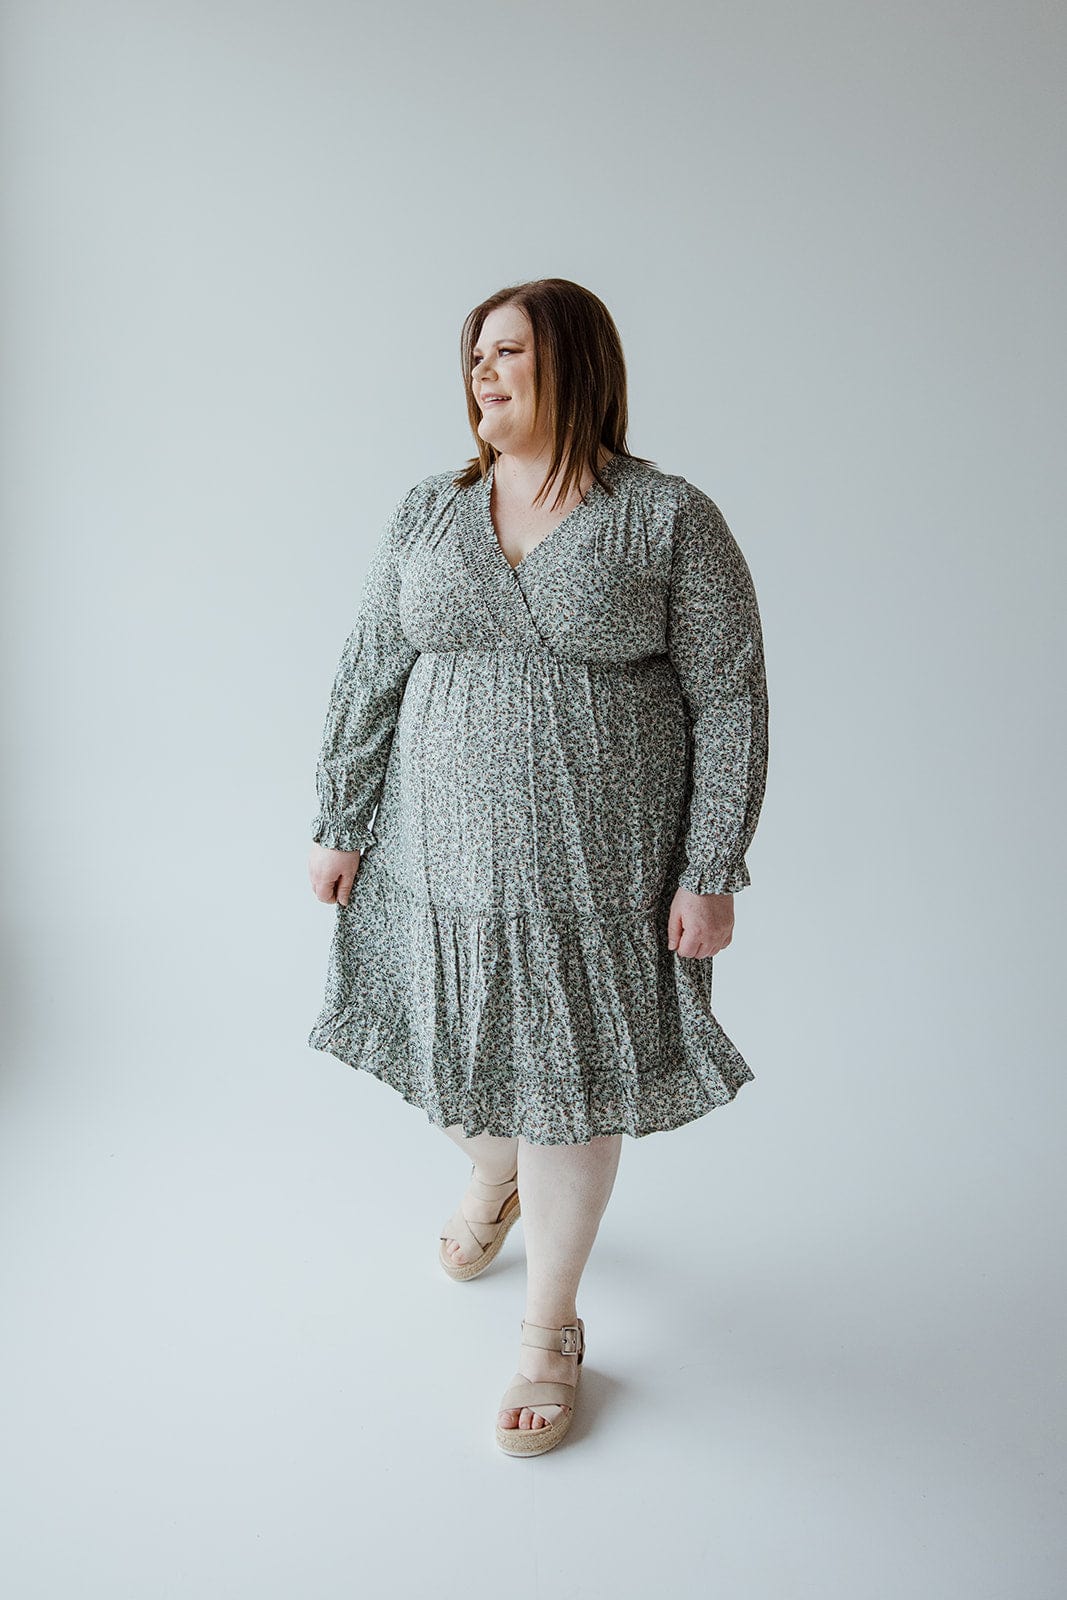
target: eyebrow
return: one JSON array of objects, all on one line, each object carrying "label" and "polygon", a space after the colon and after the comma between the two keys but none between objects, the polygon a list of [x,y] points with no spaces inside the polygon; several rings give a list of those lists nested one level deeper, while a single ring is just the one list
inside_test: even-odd
[{"label": "eyebrow", "polygon": [[[524,342],[521,337],[505,337],[489,342],[498,346],[502,344],[520,344]],[[479,348],[479,344],[475,344],[472,349],[476,350]]]}]

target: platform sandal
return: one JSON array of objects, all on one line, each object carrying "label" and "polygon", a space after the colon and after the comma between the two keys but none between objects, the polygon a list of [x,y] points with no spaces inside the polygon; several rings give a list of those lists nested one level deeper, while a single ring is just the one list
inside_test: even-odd
[{"label": "platform sandal", "polygon": [[[492,1185],[476,1177],[476,1166],[471,1166],[473,1198],[489,1202],[498,1202],[499,1207],[495,1221],[487,1222],[469,1219],[463,1213],[461,1205],[446,1223],[440,1236],[439,1260],[446,1273],[456,1281],[466,1281],[479,1275],[499,1253],[509,1230],[521,1213],[516,1173],[509,1179]],[[446,1250],[446,1240],[456,1240],[467,1259],[460,1263],[453,1262]]]},{"label": "platform sandal", "polygon": [[539,1454],[554,1448],[568,1431],[574,1415],[578,1383],[585,1351],[584,1321],[579,1317],[576,1323],[552,1329],[522,1321],[522,1344],[576,1356],[574,1382],[531,1380],[519,1372],[501,1400],[498,1410],[509,1410],[525,1407],[535,1409],[552,1404],[569,1408],[541,1428],[504,1428],[497,1422],[495,1430],[496,1442],[505,1453],[516,1457]]}]

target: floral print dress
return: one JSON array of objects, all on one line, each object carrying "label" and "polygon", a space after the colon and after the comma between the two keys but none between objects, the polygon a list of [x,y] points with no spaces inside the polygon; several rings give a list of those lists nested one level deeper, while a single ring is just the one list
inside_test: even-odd
[{"label": "floral print dress", "polygon": [[307,1043],[388,1083],[434,1124],[558,1145],[623,1131],[635,1137],[684,1125],[729,1100],[754,1074],[712,1014],[712,958],[685,958],[667,947],[668,910],[678,885],[699,893],[737,892],[751,883],[745,859],[760,813],[766,780],[768,712],[760,616],[749,568],[717,505],[685,478],[617,453],[577,507],[513,568],[504,554],[489,511],[493,472],[462,489],[448,472],[426,477],[407,492],[380,536],[333,685],[316,776],[319,809],[311,833],[321,845],[364,852],[348,906],[337,905],[323,1005]]}]

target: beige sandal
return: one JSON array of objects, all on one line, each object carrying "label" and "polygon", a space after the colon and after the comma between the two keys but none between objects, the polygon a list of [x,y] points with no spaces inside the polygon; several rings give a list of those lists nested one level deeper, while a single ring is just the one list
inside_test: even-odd
[{"label": "beige sandal", "polygon": [[[520,1214],[520,1203],[517,1185],[517,1172],[508,1180],[495,1184],[489,1184],[476,1177],[476,1168],[472,1165],[472,1186],[475,1199],[498,1203],[498,1213],[495,1222],[485,1222],[467,1218],[460,1207],[446,1223],[440,1237],[439,1259],[446,1273],[456,1281],[469,1280],[482,1272],[498,1254],[511,1227]],[[456,1265],[446,1253],[445,1240],[453,1240],[459,1243],[468,1260]]]},{"label": "beige sandal", "polygon": [[585,1351],[584,1321],[578,1317],[576,1324],[551,1329],[522,1321],[522,1344],[552,1350],[577,1357],[574,1382],[531,1380],[519,1373],[503,1397],[498,1410],[509,1410],[524,1407],[534,1409],[553,1404],[569,1408],[541,1428],[505,1428],[496,1424],[496,1442],[504,1452],[516,1456],[536,1455],[551,1449],[558,1444],[568,1430],[574,1414],[578,1382]]}]

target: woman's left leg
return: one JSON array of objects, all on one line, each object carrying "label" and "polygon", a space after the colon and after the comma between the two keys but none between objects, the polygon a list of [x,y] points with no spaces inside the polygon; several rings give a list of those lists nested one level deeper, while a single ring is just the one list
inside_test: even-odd
[{"label": "woman's left leg", "polygon": [[[615,1183],[623,1137],[620,1133],[573,1145],[537,1145],[518,1139],[518,1174],[527,1265],[525,1321],[551,1329],[576,1322],[578,1287]],[[573,1382],[576,1357],[521,1344],[518,1371],[528,1379]],[[501,1427],[543,1427],[561,1412],[561,1406],[548,1404],[535,1410],[527,1407],[498,1412]]]}]

